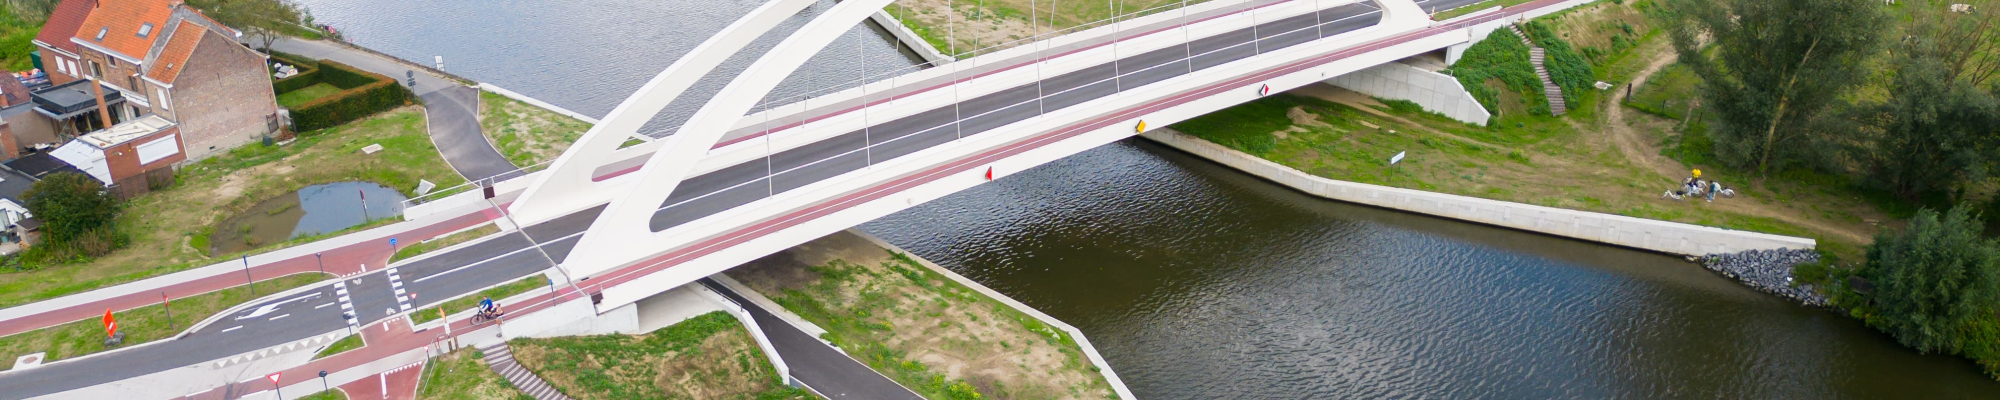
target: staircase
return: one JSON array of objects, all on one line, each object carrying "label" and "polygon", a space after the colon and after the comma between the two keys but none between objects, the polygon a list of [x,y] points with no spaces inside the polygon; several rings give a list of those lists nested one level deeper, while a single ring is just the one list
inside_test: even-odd
[{"label": "staircase", "polygon": [[1544,85],[1543,89],[1545,97],[1550,105],[1552,115],[1560,116],[1566,113],[1566,104],[1560,87],[1553,82],[1544,65],[1546,54],[1544,49],[1534,45],[1516,25],[1510,24],[1506,26],[1526,45],[1530,48],[1530,59],[1536,74]]},{"label": "staircase", "polygon": [[511,350],[503,341],[490,347],[480,347],[479,349],[484,355],[484,360],[491,369],[502,376],[519,390],[537,400],[572,400],[520,365],[511,355]]}]

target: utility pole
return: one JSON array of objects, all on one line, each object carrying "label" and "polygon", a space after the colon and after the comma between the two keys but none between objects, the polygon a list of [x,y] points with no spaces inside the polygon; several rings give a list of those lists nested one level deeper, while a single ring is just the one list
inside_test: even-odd
[{"label": "utility pole", "polygon": [[315,255],[316,261],[318,265],[319,271],[323,274],[325,274],[324,266],[323,262],[322,253],[316,251]]}]

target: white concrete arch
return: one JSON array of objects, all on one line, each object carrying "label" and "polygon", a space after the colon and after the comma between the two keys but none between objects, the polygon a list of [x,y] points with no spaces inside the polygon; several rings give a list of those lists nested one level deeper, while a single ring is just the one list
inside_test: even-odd
[{"label": "white concrete arch", "polygon": [[888,4],[893,0],[846,0],[823,12],[752,64],[690,118],[674,135],[660,141],[665,142],[636,174],[638,179],[626,188],[627,192],[613,197],[608,206],[596,219],[563,264],[583,267],[584,271],[612,269],[662,251],[656,245],[664,234],[651,231],[648,221],[677,186],[730,128],[781,82],[813,56]]},{"label": "white concrete arch", "polygon": [[610,189],[593,181],[593,174],[622,144],[675,99],[730,57],[740,52],[756,39],[818,0],[772,0],[755,9],[699,45],[645,84],[590,129],[535,179],[509,209],[519,224],[534,224],[592,206],[611,196]]}]

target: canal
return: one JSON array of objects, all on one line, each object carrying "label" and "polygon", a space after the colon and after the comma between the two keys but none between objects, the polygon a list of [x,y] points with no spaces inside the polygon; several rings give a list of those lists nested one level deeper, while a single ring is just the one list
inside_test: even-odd
[{"label": "canal", "polygon": [[[1137,395],[1147,399],[1672,397],[1783,398],[1993,398],[2000,388],[1960,357],[1919,355],[1848,318],[1767,297],[1676,258],[1321,200],[1143,141],[1128,140],[1032,169],[866,224],[861,228],[1083,329]],[[503,0],[471,3],[436,0],[302,0],[322,22],[338,26],[357,43],[418,61],[445,55],[446,69],[592,115],[602,115],[681,54],[759,3],[755,0],[618,2],[603,0]],[[914,63],[874,27],[857,27],[781,86],[776,98],[856,76],[861,67],[880,72]],[[699,103],[676,102],[655,125],[684,120]],[[712,76],[699,89],[711,94],[724,83]],[[748,59],[735,59],[725,69],[738,72]]]}]

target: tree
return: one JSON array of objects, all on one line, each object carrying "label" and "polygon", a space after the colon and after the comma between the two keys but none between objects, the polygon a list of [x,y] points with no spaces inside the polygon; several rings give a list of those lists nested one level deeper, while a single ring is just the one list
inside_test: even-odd
[{"label": "tree", "polygon": [[1860,274],[1875,284],[1873,299],[1878,314],[1868,321],[1904,343],[1921,351],[1959,353],[1967,344],[1967,334],[1975,320],[1988,317],[2000,299],[2000,249],[1994,241],[1982,238],[1979,219],[1963,206],[1950,209],[1941,219],[1934,210],[1920,210],[1903,231],[1879,235],[1867,250],[1867,261]]},{"label": "tree", "polygon": [[121,209],[121,202],[107,191],[102,183],[84,174],[72,172],[61,172],[50,175],[35,183],[24,194],[30,212],[44,223],[42,230],[46,240],[52,243],[63,244],[82,237],[94,231],[110,229]]},{"label": "tree", "polygon": [[1954,67],[1967,65],[1957,52],[1969,49],[1941,46],[1935,30],[1911,29],[1912,34],[1893,47],[1891,86],[1886,99],[1857,106],[1853,112],[1854,128],[1860,130],[1856,160],[1863,162],[1869,179],[1879,186],[1906,199],[1915,200],[1927,194],[1942,192],[1958,182],[1977,182],[1983,180],[1991,163],[1992,143],[1996,133],[2000,133],[2000,102],[1990,93],[1978,89],[1976,81],[1983,73]]},{"label": "tree", "polygon": [[203,11],[207,15],[226,25],[243,30],[246,35],[259,42],[263,51],[268,54],[273,43],[284,36],[284,32],[300,28],[302,12],[300,8],[289,0],[190,0],[187,4]]},{"label": "tree", "polygon": [[[1815,119],[1869,74],[1863,62],[1874,53],[1888,20],[1877,0],[1673,0],[1668,7],[1681,17],[1679,25],[1668,27],[1681,61],[1704,80],[1701,89],[1707,109],[1713,110],[1719,121],[1711,130],[1719,159],[1739,167],[1753,167],[1766,176],[1774,163],[1783,163],[1795,155],[1811,130],[1805,122]],[[1711,42],[1715,48],[1712,56],[1705,52]]]}]

